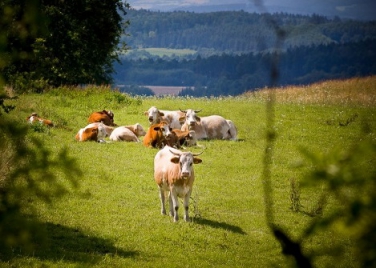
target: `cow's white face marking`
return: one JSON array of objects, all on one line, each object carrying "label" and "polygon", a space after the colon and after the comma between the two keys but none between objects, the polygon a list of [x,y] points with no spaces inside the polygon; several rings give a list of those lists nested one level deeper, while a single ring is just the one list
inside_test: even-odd
[{"label": "cow's white face marking", "polygon": [[161,126],[160,129],[161,130],[164,137],[168,137],[171,136],[172,133],[171,132],[170,128],[168,124],[165,124]]},{"label": "cow's white face marking", "polygon": [[159,110],[154,106],[152,107],[148,110],[148,119],[150,123],[157,123],[159,112]]},{"label": "cow's white face marking", "polygon": [[104,140],[104,139],[107,135],[106,128],[105,130],[105,125],[103,123],[99,123],[98,126],[98,133],[97,140]]}]

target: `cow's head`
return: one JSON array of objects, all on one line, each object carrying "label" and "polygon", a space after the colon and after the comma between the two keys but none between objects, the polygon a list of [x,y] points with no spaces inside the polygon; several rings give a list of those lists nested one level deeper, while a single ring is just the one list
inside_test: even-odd
[{"label": "cow's head", "polygon": [[179,174],[181,178],[189,178],[192,174],[193,168],[193,164],[198,164],[202,162],[202,160],[201,159],[196,157],[197,156],[201,154],[202,154],[202,152],[198,154],[194,154],[190,152],[175,152],[171,150],[169,151],[174,155],[170,160],[172,163],[181,165],[180,166],[180,174]]},{"label": "cow's head", "polygon": [[35,121],[39,120],[39,115],[38,117],[37,113],[33,112],[31,115],[26,118],[26,119],[29,123],[33,123]]},{"label": "cow's head", "polygon": [[196,115],[202,110],[195,110],[189,109],[187,110],[179,110],[184,113],[185,113],[185,123],[189,126],[194,126],[198,121],[199,123],[201,119]]},{"label": "cow's head", "polygon": [[159,111],[157,107],[153,106],[149,109],[149,110],[144,113],[147,117],[148,115],[148,119],[151,125],[152,124],[156,124],[160,123],[161,119],[164,115],[164,113]]},{"label": "cow's head", "polygon": [[194,130],[190,130],[186,136],[185,137],[186,142],[187,146],[195,145],[197,142],[196,132]]},{"label": "cow's head", "polygon": [[146,133],[143,127],[138,123],[136,123],[135,126],[135,132],[137,133],[134,133],[138,136],[144,136]]},{"label": "cow's head", "polygon": [[98,128],[97,141],[104,141],[104,139],[107,135],[106,129],[105,125],[101,122],[98,124]]},{"label": "cow's head", "polygon": [[162,122],[155,126],[154,127],[153,129],[156,131],[159,131],[163,134],[161,135],[167,139],[169,139],[172,135],[172,130],[169,126],[169,125],[166,121],[162,121]]},{"label": "cow's head", "polygon": [[108,116],[111,120],[113,122],[114,117],[114,113],[110,110],[103,110],[104,113],[108,115]]}]

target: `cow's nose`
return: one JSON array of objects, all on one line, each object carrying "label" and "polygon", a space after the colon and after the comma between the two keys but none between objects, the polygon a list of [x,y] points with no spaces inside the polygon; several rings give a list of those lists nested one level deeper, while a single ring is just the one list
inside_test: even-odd
[{"label": "cow's nose", "polygon": [[153,121],[153,117],[151,116],[149,116],[149,121],[152,122]]},{"label": "cow's nose", "polygon": [[189,176],[189,172],[182,172],[182,177],[188,177]]}]

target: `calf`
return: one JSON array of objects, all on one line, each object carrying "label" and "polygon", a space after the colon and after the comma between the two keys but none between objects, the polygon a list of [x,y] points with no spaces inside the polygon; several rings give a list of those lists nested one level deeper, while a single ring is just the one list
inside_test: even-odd
[{"label": "calf", "polygon": [[171,137],[171,129],[168,124],[167,122],[163,121],[158,124],[154,124],[150,126],[143,140],[143,142],[144,146],[148,147],[161,148],[168,143],[166,137]]},{"label": "calf", "polygon": [[[176,142],[175,143],[177,148],[181,148],[180,147],[185,145],[187,146],[191,146],[196,145],[197,141],[195,131],[193,130],[189,130],[185,131],[178,129],[174,129],[171,131],[175,134],[176,138]],[[174,147],[173,145],[172,147]]]},{"label": "calf", "polygon": [[114,124],[114,115],[112,111],[108,110],[109,111],[105,110],[102,111],[94,112],[89,116],[88,121],[89,123],[102,122],[106,125],[111,126],[116,126],[116,124]]},{"label": "calf", "polygon": [[53,127],[54,125],[52,121],[47,119],[42,119],[44,118],[39,117],[37,113],[33,113],[25,119],[31,124],[36,123],[34,122],[39,122],[41,124],[49,127]]},{"label": "calf", "polygon": [[161,121],[165,121],[169,124],[171,128],[176,129],[180,129],[184,120],[184,118],[185,114],[181,111],[177,110],[175,111],[163,110],[159,110],[157,107],[153,106],[150,109],[144,113],[148,118],[150,124],[157,124],[161,122]]},{"label": "calf", "polygon": [[139,123],[134,124],[136,125],[123,126],[115,128],[111,135],[110,136],[110,140],[115,141],[123,141],[140,142],[139,138],[137,137],[144,136],[146,133],[143,128]]},{"label": "calf", "polygon": [[194,180],[195,178],[193,164],[198,164],[202,162],[202,159],[195,157],[201,154],[193,154],[190,152],[183,152],[165,145],[165,147],[157,153],[154,159],[154,177],[159,189],[159,195],[161,203],[161,213],[165,215],[166,214],[165,201],[165,192],[169,192],[169,201],[170,215],[174,217],[174,222],[178,222],[178,212],[179,206],[178,197],[182,198],[185,210],[184,219],[185,221],[189,221],[189,202],[192,191]]},{"label": "calf", "polygon": [[196,134],[196,139],[216,139],[233,140],[237,140],[237,130],[234,124],[231,120],[227,120],[221,116],[217,115],[213,115],[199,118],[196,114],[200,111],[189,109],[183,112],[186,114],[184,123],[180,130],[194,130]]},{"label": "calf", "polygon": [[106,136],[107,135],[105,127],[103,123],[99,123],[98,125],[91,126],[89,125],[84,128],[81,128],[76,135],[75,138],[78,141],[93,141],[104,142],[104,139]]}]

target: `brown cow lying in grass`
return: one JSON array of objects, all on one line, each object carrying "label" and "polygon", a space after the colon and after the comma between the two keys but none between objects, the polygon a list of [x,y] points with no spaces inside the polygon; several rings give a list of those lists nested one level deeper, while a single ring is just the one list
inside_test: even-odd
[{"label": "brown cow lying in grass", "polygon": [[31,124],[38,122],[41,124],[49,127],[53,127],[54,125],[52,121],[47,119],[42,119],[44,118],[39,117],[37,113],[33,113],[29,116],[28,116],[26,120]]},{"label": "brown cow lying in grass", "polygon": [[163,121],[158,124],[154,124],[150,126],[143,140],[143,142],[144,146],[149,147],[160,148],[164,147],[167,143],[166,137],[171,137],[172,133],[171,134],[171,129],[166,121]]},{"label": "brown cow lying in grass", "polygon": [[108,110],[109,111],[105,110],[102,111],[94,112],[89,116],[88,121],[89,123],[102,122],[106,125],[109,126],[116,126],[116,124],[114,124],[114,115],[112,111]]},{"label": "brown cow lying in grass", "polygon": [[95,124],[91,124],[85,127],[86,128],[81,128],[76,135],[75,138],[78,141],[90,141],[105,142],[104,139],[107,136],[106,127],[103,123],[97,123]]}]

